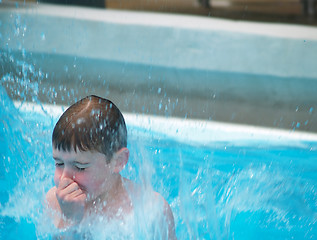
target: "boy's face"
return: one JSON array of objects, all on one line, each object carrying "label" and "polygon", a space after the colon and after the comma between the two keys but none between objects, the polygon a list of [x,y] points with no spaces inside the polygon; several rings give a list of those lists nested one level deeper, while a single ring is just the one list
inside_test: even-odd
[{"label": "boy's face", "polygon": [[80,189],[86,193],[87,197],[87,201],[91,201],[104,194],[110,189],[112,185],[113,174],[112,164],[107,164],[105,155],[97,152],[86,151],[82,152],[78,150],[76,152],[72,150],[71,152],[55,149],[53,147],[53,157],[55,161],[56,168],[55,170],[54,181],[57,188],[63,178],[67,178],[77,183]]}]

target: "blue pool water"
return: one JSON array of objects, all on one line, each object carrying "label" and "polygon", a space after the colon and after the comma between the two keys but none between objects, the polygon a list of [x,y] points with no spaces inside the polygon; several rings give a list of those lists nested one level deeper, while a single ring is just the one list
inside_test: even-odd
[{"label": "blue pool water", "polygon": [[[270,134],[259,134],[257,128],[237,135],[235,127],[227,126],[226,131],[209,130],[204,124],[197,124],[196,128],[185,128],[189,125],[180,125],[179,129],[171,127],[172,119],[163,119],[158,125],[150,127],[127,120],[129,133],[128,144],[131,154],[130,160],[122,174],[127,177],[162,194],[169,203],[174,215],[178,239],[317,239],[317,138],[293,140],[276,135],[274,141],[270,141],[265,137],[245,138],[245,133],[249,136],[266,136]],[[43,15],[43,18],[32,18],[37,15],[30,9],[30,18],[23,18],[24,14],[3,14],[0,23],[1,28],[0,39],[4,41],[0,53],[0,196],[0,239],[51,239],[51,224],[44,212],[43,202],[46,193],[53,185],[54,162],[52,158],[51,133],[59,114],[49,114],[39,100],[39,95],[53,103],[57,99],[56,95],[62,93],[61,99],[71,104],[76,100],[73,88],[68,86],[80,80],[79,88],[89,89],[93,84],[85,80],[90,71],[82,71],[82,77],[78,63],[82,61],[89,66],[94,65],[86,55],[80,60],[75,56],[82,49],[91,50],[84,43],[90,44],[89,30],[96,29],[91,26],[73,35],[68,32],[72,29],[76,33],[75,20],[61,15],[64,24],[53,24],[45,28],[37,23],[49,22],[50,16]],[[228,45],[212,31],[202,35],[202,45],[184,41],[183,45],[188,45],[185,52],[195,58],[185,58],[176,50],[176,60],[170,57],[170,52],[166,50],[168,58],[161,58],[160,48],[156,48],[159,58],[152,54],[153,45],[143,46],[137,51],[132,47],[126,52],[111,46],[103,52],[97,48],[93,50],[106,57],[108,52],[113,52],[116,58],[120,52],[125,66],[128,58],[149,60],[149,71],[146,70],[146,78],[151,79],[152,64],[156,61],[186,68],[186,74],[191,83],[193,76],[193,63],[210,65],[216,73],[224,67],[235,71],[228,71],[227,76],[238,70],[252,70],[248,62],[257,62],[253,70],[272,69],[267,75],[274,73],[287,72],[303,52],[307,54],[306,63],[292,69],[302,79],[294,86],[308,85],[309,91],[304,93],[311,93],[314,88],[310,81],[302,80],[303,75],[313,78],[315,71],[312,51],[315,47],[314,41],[288,41],[284,38],[277,40],[287,47],[287,55],[280,49],[268,44],[269,37],[264,37],[264,46],[268,46],[273,55],[258,54],[258,40],[249,52],[250,44],[246,44],[241,48],[230,40]],[[105,39],[113,39],[121,43],[115,34],[108,34],[109,26],[117,32],[117,26],[111,22],[100,26],[108,26],[104,34],[96,37],[106,46]],[[170,28],[153,28],[143,36],[151,36],[157,43],[162,39],[153,37],[160,33],[165,41],[165,35],[160,29],[167,30],[170,35]],[[290,91],[279,92],[295,101],[303,91],[297,93],[293,85],[284,85],[290,87]],[[140,35],[136,33],[130,42],[125,37],[123,46],[142,46],[139,41]],[[174,35],[196,38],[197,30],[190,36],[187,28],[175,29]],[[207,42],[214,45],[206,55],[195,51],[195,45],[208,46]],[[29,99],[43,110],[37,111],[31,109],[25,110],[25,99]],[[97,78],[101,81],[112,77],[109,65],[102,66],[105,76]],[[51,75],[56,75],[58,92],[46,81]],[[41,61],[46,62],[50,69],[55,67],[56,71],[48,73],[39,66]],[[21,103],[13,103],[4,88],[12,95],[20,97]],[[238,85],[229,86],[218,80],[216,86],[221,87],[226,86],[231,91]],[[264,76],[260,75],[260,87],[269,86]],[[240,85],[250,90],[251,95],[257,94],[248,83]],[[96,240],[107,234],[101,228],[96,234]],[[228,57],[229,45],[237,57]],[[63,74],[69,75],[70,83],[63,82]],[[251,54],[242,61],[240,52]],[[241,38],[233,38],[235,43],[246,42]],[[63,65],[62,56],[72,64]],[[164,88],[158,87],[158,93],[164,95]],[[126,72],[127,79],[133,79],[130,71]],[[301,46],[289,52],[289,46]],[[309,104],[309,114],[316,110]],[[112,235],[105,239],[117,239],[117,235]],[[55,32],[66,32],[63,36],[57,34],[53,36]],[[72,39],[68,46],[64,39]],[[234,64],[228,64],[228,59],[232,59]],[[144,37],[144,42],[151,42],[148,38]],[[220,69],[213,66],[210,61],[214,62]],[[187,134],[177,134],[186,130]],[[136,232],[142,228],[141,222]],[[68,52],[71,45],[76,46]],[[204,76],[210,73],[202,71]],[[272,65],[272,58],[277,63]],[[294,122],[295,129],[299,123]],[[174,45],[167,45],[172,49]],[[136,74],[138,80],[141,75]],[[211,34],[214,40],[210,41]]]},{"label": "blue pool water", "polygon": [[[247,145],[241,146],[229,141],[212,144],[194,144],[190,141],[176,141],[159,132],[151,132],[128,124],[129,136],[128,144],[131,154],[130,162],[123,171],[123,175],[141,184],[145,182],[165,197],[171,206],[175,220],[178,239],[317,239],[317,142],[306,142],[295,146],[291,143],[270,144],[259,141],[255,144],[251,142]],[[48,239],[52,237],[44,232],[47,223],[43,213],[43,201],[46,191],[53,186],[54,165],[51,150],[51,133],[57,118],[41,112],[25,111],[15,105],[0,85],[0,138],[1,142],[0,153],[0,239]]]}]

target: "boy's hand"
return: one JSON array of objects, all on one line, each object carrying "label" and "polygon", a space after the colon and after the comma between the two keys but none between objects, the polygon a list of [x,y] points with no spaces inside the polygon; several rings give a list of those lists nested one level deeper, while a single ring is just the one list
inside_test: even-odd
[{"label": "boy's hand", "polygon": [[[69,221],[73,224],[79,223],[82,219],[84,215],[85,206],[86,200],[86,195],[83,191],[83,190],[79,188],[78,184],[71,179],[67,178],[63,178],[60,182],[56,190],[56,197],[59,203],[61,210],[67,221]],[[67,225],[70,223],[66,224]]]}]

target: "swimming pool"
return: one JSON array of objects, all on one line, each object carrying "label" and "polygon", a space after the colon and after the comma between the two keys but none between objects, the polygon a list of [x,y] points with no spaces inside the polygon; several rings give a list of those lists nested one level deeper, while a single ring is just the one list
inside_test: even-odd
[{"label": "swimming pool", "polygon": [[[129,178],[154,189],[162,194],[170,204],[175,217],[177,237],[183,239],[315,239],[317,234],[316,220],[317,200],[316,186],[317,178],[317,138],[315,134],[293,131],[304,126],[307,119],[312,127],[315,122],[315,87],[314,48],[314,29],[310,32],[313,36],[306,36],[312,49],[307,49],[291,37],[274,40],[272,46],[279,42],[292,47],[300,45],[307,57],[303,59],[305,67],[297,70],[291,56],[283,62],[281,58],[274,58],[275,69],[264,66],[253,66],[251,75],[238,74],[246,69],[255,56],[250,52],[250,62],[227,66],[221,51],[213,53],[218,57],[217,67],[225,72],[209,71],[206,59],[195,62],[188,61],[182,62],[182,55],[176,59],[166,57],[151,59],[149,55],[135,53],[131,48],[125,57],[134,57],[135,65],[125,62],[125,68],[121,68],[120,49],[116,48],[111,52],[119,58],[109,62],[101,78],[96,73],[105,63],[93,60],[94,67],[89,63],[91,59],[86,56],[76,55],[76,49],[61,44],[54,50],[53,45],[59,40],[50,36],[57,28],[45,29],[37,27],[30,29],[28,23],[36,21],[31,17],[26,22],[15,13],[11,14],[4,13],[1,24],[2,34],[13,31],[12,35],[0,37],[6,40],[10,36],[7,46],[1,45],[3,66],[0,90],[1,111],[0,134],[1,143],[0,188],[1,207],[0,218],[0,239],[50,239],[50,235],[46,233],[50,225],[43,214],[42,201],[46,192],[53,184],[52,177],[54,166],[51,153],[51,131],[63,107],[52,103],[72,103],[79,95],[74,85],[78,84],[79,88],[100,91],[100,86],[85,75],[79,76],[76,72],[85,73],[84,63],[93,69],[88,73],[102,82],[104,78],[131,76],[131,88],[144,84],[153,96],[156,116],[148,115],[147,106],[138,113],[133,113],[138,107],[132,108],[132,113],[125,113],[129,134],[128,144],[131,151],[131,159],[123,174]],[[261,91],[254,89],[253,78],[261,83],[264,92],[280,91],[268,105],[281,104],[293,101],[300,106],[291,110],[297,113],[304,109],[303,120],[295,121],[295,126],[289,126],[289,130],[278,130],[205,121],[173,118],[173,104],[177,105],[177,100],[164,95],[177,92],[172,83],[158,78],[157,72],[165,69],[164,59],[176,69],[163,71],[168,76],[177,79],[178,90],[188,95],[194,85],[204,89],[206,78],[202,77],[195,82],[190,82],[196,71],[200,71],[198,76],[212,75],[211,84],[216,91],[207,91],[202,94],[210,94],[209,99],[220,101],[223,93],[227,91],[234,93],[228,97],[234,100],[241,99],[240,104],[249,99],[259,101],[273,95],[260,95]],[[50,22],[54,16],[44,7],[44,15],[40,9],[27,9],[20,12],[38,11],[43,22]],[[59,19],[63,30],[78,22],[65,16],[67,12],[60,11],[63,18]],[[152,28],[146,28],[149,34],[154,32],[164,35],[170,28],[161,28],[151,21]],[[290,63],[293,76],[290,81],[294,85],[284,83],[289,79],[282,74]],[[7,31],[4,15],[16,24],[13,30]],[[183,36],[189,30],[183,26],[173,33],[177,36]],[[249,35],[228,35],[251,43]],[[87,38],[77,38],[75,46],[86,46]],[[193,50],[190,54],[197,53],[193,42],[181,42]],[[144,52],[149,52],[158,57],[160,52],[145,46]],[[88,23],[80,20],[80,24],[92,26],[91,15],[87,13]],[[183,105],[184,111],[194,111],[188,98],[188,105]],[[111,84],[123,84],[122,83],[100,84],[108,91],[112,90]],[[127,12],[127,20],[115,18],[112,22],[132,20]],[[125,101],[129,101],[124,92],[117,90]],[[75,36],[84,36],[85,32],[78,32],[73,28]],[[227,34],[214,31],[211,35],[223,36]],[[232,47],[238,55],[245,50]],[[143,98],[137,90],[133,99]],[[69,85],[58,78],[71,79]],[[31,42],[35,39],[41,40],[36,46]],[[266,80],[265,69],[272,76]],[[61,35],[62,40],[70,40],[68,36]],[[77,8],[76,13],[83,13],[83,9]],[[143,79],[144,70],[149,83]],[[235,85],[233,80],[237,77],[240,81]],[[110,17],[119,16],[110,11]],[[180,74],[184,82],[178,82]],[[194,63],[195,69],[187,68]],[[119,99],[120,103],[125,107],[124,101]],[[266,36],[264,43],[271,40]],[[264,62],[271,59],[266,55]],[[209,28],[203,23],[202,29]],[[260,39],[251,35],[252,40]],[[181,74],[177,69],[184,69]],[[267,52],[274,51],[268,47]],[[41,61],[45,63],[39,68]],[[137,25],[137,20],[131,25]]]},{"label": "swimming pool", "polygon": [[[210,141],[195,141],[195,135],[202,135],[194,132],[190,128],[193,123],[175,119],[167,121],[148,116],[125,114],[129,133],[129,147],[131,151],[131,159],[123,174],[141,184],[145,182],[163,195],[170,204],[174,214],[178,239],[252,239],[256,237],[260,239],[314,239],[317,233],[316,220],[317,201],[316,184],[317,180],[316,173],[317,139],[315,135],[298,135],[294,133],[273,131],[269,135],[261,134],[261,129],[245,128],[213,123],[216,131],[212,131],[212,123],[200,123],[200,129],[213,135]],[[1,140],[2,144],[1,149],[1,205],[0,230],[2,239],[49,239],[51,236],[45,234],[45,220],[42,203],[45,193],[53,184],[54,163],[51,154],[51,132],[57,116],[62,112],[62,108],[57,106],[42,106],[17,102],[13,103],[1,87]],[[160,121],[160,131],[154,129]],[[165,133],[163,129],[168,124],[169,131]],[[225,131],[229,131],[230,135],[226,136]],[[193,141],[187,140],[192,137]]]}]

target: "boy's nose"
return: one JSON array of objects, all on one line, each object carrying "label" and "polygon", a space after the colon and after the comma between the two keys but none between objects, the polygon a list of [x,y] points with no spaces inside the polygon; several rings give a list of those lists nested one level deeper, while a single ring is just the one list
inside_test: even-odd
[{"label": "boy's nose", "polygon": [[74,175],[73,171],[69,168],[68,167],[64,167],[61,177],[61,179],[66,178],[74,179]]}]

